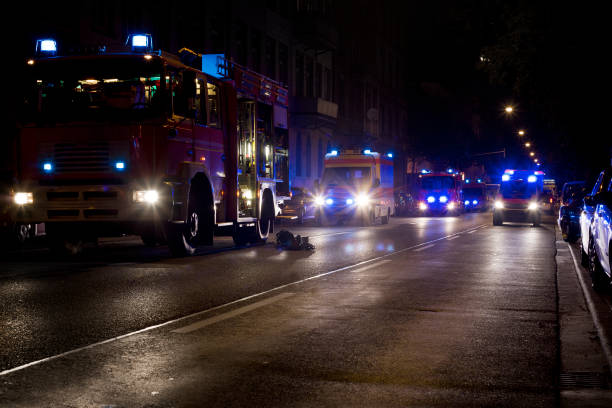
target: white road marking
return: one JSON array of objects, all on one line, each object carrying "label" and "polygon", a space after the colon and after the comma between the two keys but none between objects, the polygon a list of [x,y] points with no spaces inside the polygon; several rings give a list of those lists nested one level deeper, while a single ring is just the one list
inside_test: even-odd
[{"label": "white road marking", "polygon": [[[460,231],[453,234],[408,247],[367,260],[309,277],[298,281],[283,285],[261,292],[251,295],[217,306],[198,312],[144,328],[139,330],[104,340],[48,357],[34,361],[15,367],[0,372],[0,377],[37,365],[99,346],[138,334],[150,331],[214,311],[234,304],[241,303],[260,296],[311,280],[317,279],[332,274],[347,270],[358,266],[363,265],[418,248],[426,249],[430,247],[426,244],[431,244],[445,239],[451,236],[458,235],[466,231]],[[477,228],[485,227],[489,224],[481,224]]]},{"label": "white road marking", "polygon": [[354,273],[358,272],[362,272],[366,270],[370,269],[383,265],[387,263],[392,262],[391,260],[384,260],[377,262],[363,267],[352,270],[350,272]]},{"label": "white road marking", "polygon": [[469,231],[466,233],[470,234],[474,233],[478,230],[476,229]]},{"label": "white road marking", "polygon": [[317,235],[313,235],[309,236],[310,238],[328,236],[341,235],[348,234],[353,232],[355,231],[348,231],[344,232],[340,232],[324,234]]},{"label": "white road marking", "polygon": [[225,320],[247,313],[251,311],[276,302],[295,294],[293,293],[283,293],[251,304],[216,316],[196,322],[192,324],[182,327],[172,331],[174,333],[179,333],[183,334],[192,332],[213,324]]},{"label": "white road marking", "polygon": [[425,250],[430,248],[436,245],[432,244],[429,244],[431,245],[427,245],[413,250],[415,251],[413,252],[417,252]]},{"label": "white road marking", "polygon": [[447,238],[447,240],[453,240],[461,237],[459,236],[461,235],[457,235]]}]

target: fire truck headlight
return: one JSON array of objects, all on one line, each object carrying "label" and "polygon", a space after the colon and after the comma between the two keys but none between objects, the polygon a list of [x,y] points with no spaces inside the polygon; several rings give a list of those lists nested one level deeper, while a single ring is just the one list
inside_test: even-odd
[{"label": "fire truck headlight", "polygon": [[14,195],[14,203],[18,205],[22,205],[31,204],[33,203],[33,193],[31,192],[16,192]]},{"label": "fire truck headlight", "polygon": [[449,210],[453,210],[455,208],[455,204],[454,202],[450,202],[447,206],[448,211]]},{"label": "fire truck headlight", "polygon": [[424,202],[420,202],[419,204],[419,208],[422,212],[423,211],[427,210],[428,207],[426,203]]},{"label": "fire truck headlight", "polygon": [[324,205],[325,201],[323,197],[321,196],[316,196],[314,200],[314,201],[317,206],[321,206]]},{"label": "fire truck headlight", "polygon": [[433,196],[429,196],[428,198],[427,196],[427,201],[428,203],[432,203],[435,202],[435,197]]},{"label": "fire truck headlight", "polygon": [[355,201],[358,206],[364,206],[368,205],[370,200],[369,199],[368,195],[367,195],[363,193],[356,196]]},{"label": "fire truck headlight", "polygon": [[538,209],[538,203],[536,202],[530,202],[528,206],[528,210],[533,211]]},{"label": "fire truck headlight", "polygon": [[134,191],[133,198],[134,201],[137,202],[152,204],[158,202],[159,198],[159,193],[155,190],[142,190],[138,191]]},{"label": "fire truck headlight", "polygon": [[504,206],[503,202],[499,201],[495,201],[494,205],[495,207],[495,208],[499,209],[503,209],[504,207]]}]

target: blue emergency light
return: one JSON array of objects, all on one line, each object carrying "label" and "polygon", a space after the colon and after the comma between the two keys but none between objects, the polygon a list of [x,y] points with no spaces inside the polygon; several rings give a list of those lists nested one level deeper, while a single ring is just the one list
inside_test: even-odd
[{"label": "blue emergency light", "polygon": [[393,153],[387,153],[387,157],[389,158],[393,158]]},{"label": "blue emergency light", "polygon": [[57,52],[57,44],[55,40],[51,39],[39,39],[36,43],[36,55],[51,56],[55,56]]},{"label": "blue emergency light", "polygon": [[149,52],[153,49],[152,34],[133,34],[128,37],[128,42],[131,46],[132,52]]},{"label": "blue emergency light", "polygon": [[50,173],[53,169],[53,164],[50,162],[44,162],[42,168],[43,166],[43,170],[47,173]]},{"label": "blue emergency light", "polygon": [[475,205],[479,204],[478,203],[478,200],[473,200],[472,204]]},{"label": "blue emergency light", "polygon": [[471,203],[470,202],[469,200],[465,200],[464,204],[467,206]]},{"label": "blue emergency light", "polygon": [[448,201],[448,197],[444,195],[439,197],[439,201],[442,203],[446,203]]},{"label": "blue emergency light", "polygon": [[432,172],[426,169],[422,169],[421,172],[421,174],[428,174]]},{"label": "blue emergency light", "polygon": [[478,183],[482,183],[482,180],[481,179],[477,179],[477,180]]},{"label": "blue emergency light", "polygon": [[370,155],[372,153],[371,149],[364,149],[363,152],[363,154]]},{"label": "blue emergency light", "polygon": [[446,171],[450,174],[454,172],[452,168],[450,168]]},{"label": "blue emergency light", "polygon": [[470,179],[466,179],[465,182],[466,183],[470,183]]},{"label": "blue emergency light", "polygon": [[502,181],[508,181],[510,180],[510,176],[509,174],[505,174],[503,175],[502,176]]},{"label": "blue emergency light", "polygon": [[532,175],[528,176],[528,181],[529,183],[533,183],[537,181],[537,177],[535,175]]},{"label": "blue emergency light", "polygon": [[331,156],[337,156],[338,154],[338,150],[333,150],[329,153],[327,153]]},{"label": "blue emergency light", "polygon": [[125,162],[121,161],[117,161],[116,163],[115,161],[115,168],[120,171],[121,171],[125,169]]},{"label": "blue emergency light", "polygon": [[429,196],[428,198],[427,196],[427,201],[428,203],[432,203],[435,202],[435,197],[433,196]]}]

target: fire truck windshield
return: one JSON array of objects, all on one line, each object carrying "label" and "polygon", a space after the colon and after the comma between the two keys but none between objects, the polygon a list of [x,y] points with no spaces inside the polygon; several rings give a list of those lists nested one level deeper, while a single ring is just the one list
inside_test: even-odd
[{"label": "fire truck windshield", "polygon": [[369,184],[371,181],[370,177],[371,171],[369,167],[329,167],[324,170],[323,181],[324,185],[335,184],[344,184],[355,185],[357,184],[362,185]]},{"label": "fire truck windshield", "polygon": [[70,59],[72,58],[42,61],[33,66],[26,85],[22,122],[27,123],[67,122],[74,121],[130,121],[160,115],[164,104],[159,100],[161,96],[160,87],[161,67],[152,62],[131,58],[105,58]]},{"label": "fire truck windshield", "polygon": [[469,198],[473,198],[484,197],[485,195],[485,189],[481,187],[465,187],[467,188],[463,188],[463,191],[464,197]]},{"label": "fire truck windshield", "polygon": [[450,189],[454,187],[454,181],[453,177],[449,176],[428,176],[421,179],[421,188],[425,190],[437,190]]}]

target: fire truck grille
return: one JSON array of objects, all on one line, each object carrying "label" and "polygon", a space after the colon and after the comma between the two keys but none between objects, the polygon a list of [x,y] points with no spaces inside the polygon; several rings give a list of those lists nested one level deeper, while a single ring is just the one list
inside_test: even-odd
[{"label": "fire truck grille", "polygon": [[55,172],[60,173],[91,172],[106,172],[111,170],[110,161],[109,147],[108,143],[100,142],[101,143],[81,144],[63,143],[54,145],[54,154]]}]

